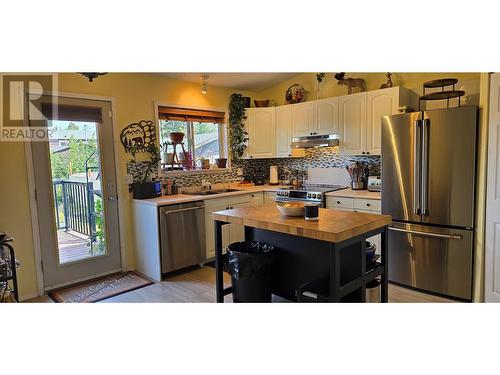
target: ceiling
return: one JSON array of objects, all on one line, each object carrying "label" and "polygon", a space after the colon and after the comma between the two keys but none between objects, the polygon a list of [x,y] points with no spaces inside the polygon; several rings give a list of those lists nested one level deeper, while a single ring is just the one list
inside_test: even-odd
[{"label": "ceiling", "polygon": [[201,75],[206,74],[209,76],[207,82],[209,86],[215,86],[224,87],[241,90],[255,91],[259,92],[269,88],[286,80],[295,76],[300,73],[166,73],[164,74],[170,77],[176,79],[190,82],[201,83]]}]

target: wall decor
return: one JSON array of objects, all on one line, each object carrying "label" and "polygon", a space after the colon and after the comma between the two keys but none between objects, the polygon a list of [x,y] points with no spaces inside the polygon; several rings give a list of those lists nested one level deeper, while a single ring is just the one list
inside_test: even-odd
[{"label": "wall decor", "polygon": [[337,81],[338,79],[338,85],[343,85],[347,86],[348,90],[348,94],[350,94],[354,93],[353,89],[357,88],[358,92],[362,92],[366,91],[366,88],[364,79],[358,78],[345,78],[345,73],[336,73],[334,76]]},{"label": "wall decor", "polygon": [[317,73],[316,76],[316,100],[320,99],[321,93],[320,94],[321,88],[321,84],[323,81],[326,75],[326,73]]},{"label": "wall decor", "polygon": [[121,142],[124,147],[126,152],[131,153],[133,149],[135,153],[136,152],[146,152],[151,144],[156,144],[156,128],[153,121],[147,120],[142,120],[137,123],[133,123],[129,125],[122,130],[120,134],[120,138]]},{"label": "wall decor", "polygon": [[298,84],[294,84],[288,88],[285,95],[285,99],[288,104],[292,104],[299,103],[305,100],[306,98],[306,93],[304,87]]},{"label": "wall decor", "polygon": [[393,83],[391,79],[392,75],[392,73],[386,73],[387,81],[386,83],[381,85],[380,88],[380,89],[389,88],[393,87]]}]

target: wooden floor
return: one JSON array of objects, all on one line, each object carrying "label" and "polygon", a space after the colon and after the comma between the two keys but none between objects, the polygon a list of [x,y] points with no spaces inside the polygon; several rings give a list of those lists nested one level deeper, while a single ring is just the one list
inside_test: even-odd
[{"label": "wooden floor", "polygon": [[59,251],[59,259],[62,264],[76,261],[87,258],[92,256],[90,253],[89,238],[69,231],[62,230],[58,230],[57,235],[58,239]]},{"label": "wooden floor", "polygon": [[[215,270],[210,267],[202,267],[175,275],[161,282],[101,301],[103,303],[130,302],[145,302],[149,303],[162,302],[215,302]],[[397,303],[412,302],[455,302],[444,298],[422,293],[390,284],[389,287],[389,302]],[[47,296],[43,296],[27,302],[54,302]],[[230,286],[230,278],[228,274],[224,273],[224,280],[225,286]],[[272,302],[287,302],[284,300],[275,296]],[[232,302],[232,296],[228,295],[224,297],[226,302]]]}]

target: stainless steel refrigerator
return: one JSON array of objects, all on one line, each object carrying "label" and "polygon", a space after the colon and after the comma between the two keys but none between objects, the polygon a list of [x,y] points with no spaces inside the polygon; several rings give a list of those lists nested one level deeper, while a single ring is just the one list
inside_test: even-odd
[{"label": "stainless steel refrigerator", "polygon": [[476,157],[477,106],[464,106],[455,108],[424,111],[382,117],[382,212],[393,216],[388,238],[389,258],[389,280],[416,288],[462,299],[471,300],[472,292]]}]

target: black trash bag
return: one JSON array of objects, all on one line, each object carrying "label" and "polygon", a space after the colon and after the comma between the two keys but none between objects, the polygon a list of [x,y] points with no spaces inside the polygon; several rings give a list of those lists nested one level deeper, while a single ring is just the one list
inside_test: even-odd
[{"label": "black trash bag", "polygon": [[274,261],[275,255],[274,246],[268,243],[261,241],[254,241],[248,242],[242,241],[228,245],[227,256],[228,266],[229,272],[234,279],[241,280],[249,278],[257,278],[267,276]]},{"label": "black trash bag", "polygon": [[234,302],[272,302],[272,267],[275,257],[275,247],[265,242],[251,241],[253,242],[240,242],[234,243],[228,246],[227,256],[229,272],[231,275],[232,293]]}]

